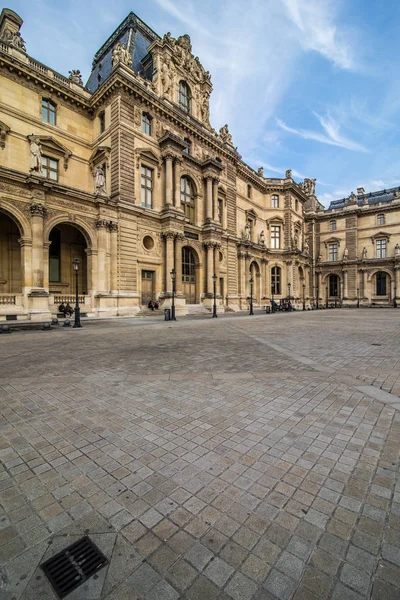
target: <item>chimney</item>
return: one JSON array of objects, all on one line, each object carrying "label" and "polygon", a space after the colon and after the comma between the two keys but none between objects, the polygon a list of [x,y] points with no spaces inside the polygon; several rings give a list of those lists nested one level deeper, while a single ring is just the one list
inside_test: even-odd
[{"label": "chimney", "polygon": [[358,189],[357,187],[357,195],[360,196],[364,195],[365,193],[365,191],[363,187],[359,187]]}]

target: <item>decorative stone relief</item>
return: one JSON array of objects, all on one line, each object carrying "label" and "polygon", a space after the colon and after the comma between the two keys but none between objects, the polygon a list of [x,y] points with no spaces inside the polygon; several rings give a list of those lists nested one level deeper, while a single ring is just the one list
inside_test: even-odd
[{"label": "decorative stone relief", "polygon": [[26,53],[26,47],[25,42],[21,36],[20,31],[12,32],[10,29],[6,28],[2,33],[0,40],[19,50]]},{"label": "decorative stone relief", "polygon": [[316,179],[305,178],[303,182],[299,184],[304,193],[308,196],[314,196],[315,194],[315,185]]},{"label": "decorative stone relief", "polygon": [[11,128],[4,123],[0,121],[0,148],[4,150],[6,143],[6,137],[9,133]]},{"label": "decorative stone relief", "polygon": [[28,136],[30,143],[30,173],[42,176],[42,157],[40,141],[40,137],[32,135],[33,136]]},{"label": "decorative stone relief", "polygon": [[219,132],[219,136],[222,142],[225,143],[232,145],[232,136],[229,132],[228,126],[226,123],[224,126],[220,128]]},{"label": "decorative stone relief", "polygon": [[107,196],[105,174],[103,168],[99,166],[99,167],[96,168],[94,175],[94,192],[96,196]]},{"label": "decorative stone relief", "polygon": [[120,44],[119,41],[114,48],[112,54],[112,66],[114,67],[120,63],[121,63],[127,66],[132,67],[132,56],[127,47],[125,43]]},{"label": "decorative stone relief", "polygon": [[69,71],[69,79],[74,83],[83,87],[83,83],[82,76],[80,70],[73,70]]}]

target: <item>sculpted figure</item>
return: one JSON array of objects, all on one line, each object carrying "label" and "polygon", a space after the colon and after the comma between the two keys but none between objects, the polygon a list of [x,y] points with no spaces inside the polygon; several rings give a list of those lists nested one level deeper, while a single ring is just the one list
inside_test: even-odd
[{"label": "sculpted figure", "polygon": [[344,250],[343,256],[343,260],[347,260],[348,259],[349,251],[347,247]]},{"label": "sculpted figure", "polygon": [[362,259],[366,259],[367,257],[367,250],[365,246],[362,251]]},{"label": "sculpted figure", "polygon": [[262,177],[264,177],[263,168],[264,167],[259,167],[257,171],[257,174]]},{"label": "sculpted figure", "polygon": [[265,245],[265,235],[263,230],[262,230],[259,235],[259,244],[264,245]]},{"label": "sculpted figure", "polygon": [[223,143],[228,143],[232,144],[232,136],[229,132],[228,126],[226,123],[224,126],[220,128],[219,133],[221,139]]},{"label": "sculpted figure", "polygon": [[107,195],[106,188],[106,183],[104,171],[102,167],[97,167],[95,173],[95,194],[98,195]]},{"label": "sculpted figure", "polygon": [[292,176],[292,171],[293,170],[290,169],[286,170],[285,177],[286,179],[290,179]]},{"label": "sculpted figure", "polygon": [[319,254],[317,259],[317,263],[321,263],[322,261],[322,254]]},{"label": "sculpted figure", "polygon": [[161,75],[162,91],[164,96],[167,97],[169,96],[172,83],[172,80],[170,74],[170,61],[166,62],[164,62],[161,69]]},{"label": "sculpted figure", "polygon": [[69,78],[72,82],[77,84],[81,86],[83,86],[83,82],[82,77],[80,70],[73,70],[69,71]]},{"label": "sculpted figure", "polygon": [[398,242],[395,246],[395,257],[400,256],[400,245]]},{"label": "sculpted figure", "polygon": [[250,241],[251,232],[251,228],[250,223],[251,222],[247,221],[244,230],[244,239]]},{"label": "sculpted figure", "polygon": [[39,136],[32,136],[30,140],[30,171],[36,174],[42,175],[42,158],[40,140]]},{"label": "sculpted figure", "polygon": [[19,31],[17,31],[13,36],[11,40],[11,45],[12,45],[17,49],[26,52],[26,48],[25,43]]},{"label": "sculpted figure", "polygon": [[119,42],[117,42],[117,43],[113,50],[112,55],[112,65],[113,67],[120,62],[121,62],[122,58],[122,49]]},{"label": "sculpted figure", "polygon": [[309,245],[307,240],[305,240],[304,243],[304,252],[307,254],[309,254]]},{"label": "sculpted figure", "polygon": [[121,52],[121,62],[126,65],[129,66],[133,66],[131,65],[132,61],[132,58],[130,53],[126,45],[127,44],[122,42],[120,54]]},{"label": "sculpted figure", "polygon": [[210,114],[209,109],[209,94],[206,90],[202,95],[201,100],[201,106],[200,104],[201,116],[202,120],[207,124],[209,124],[209,118]]}]

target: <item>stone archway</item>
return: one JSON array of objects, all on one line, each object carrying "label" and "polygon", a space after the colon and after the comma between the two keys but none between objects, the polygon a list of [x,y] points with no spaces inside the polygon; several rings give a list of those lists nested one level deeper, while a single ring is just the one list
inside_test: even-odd
[{"label": "stone archway", "polygon": [[22,236],[22,230],[17,220],[7,213],[0,211],[0,304],[6,303],[10,303],[10,298],[16,294],[21,294],[24,286],[23,275],[23,270],[20,240]]},{"label": "stone archway", "polygon": [[250,265],[250,276],[253,280],[253,300],[254,304],[261,304],[261,271],[257,261],[253,260]]}]

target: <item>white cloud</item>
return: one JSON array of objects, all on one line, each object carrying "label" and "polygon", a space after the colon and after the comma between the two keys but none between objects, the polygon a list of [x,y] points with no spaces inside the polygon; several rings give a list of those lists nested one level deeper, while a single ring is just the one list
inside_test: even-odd
[{"label": "white cloud", "polygon": [[330,0],[281,0],[287,11],[289,18],[296,27],[300,35],[299,41],[305,51],[313,51],[317,52],[333,63],[337,67],[347,70],[353,70],[357,68],[350,38],[343,26],[339,29],[335,22],[337,1],[335,0],[335,4]]},{"label": "white cloud", "polygon": [[314,114],[317,118],[322,126],[326,134],[310,130],[293,128],[289,126],[281,119],[276,119],[277,125],[283,130],[303,138],[305,139],[317,141],[321,143],[341,147],[350,150],[368,153],[371,151],[360,144],[349,139],[339,133],[339,125],[331,116],[323,117],[314,112]]}]

